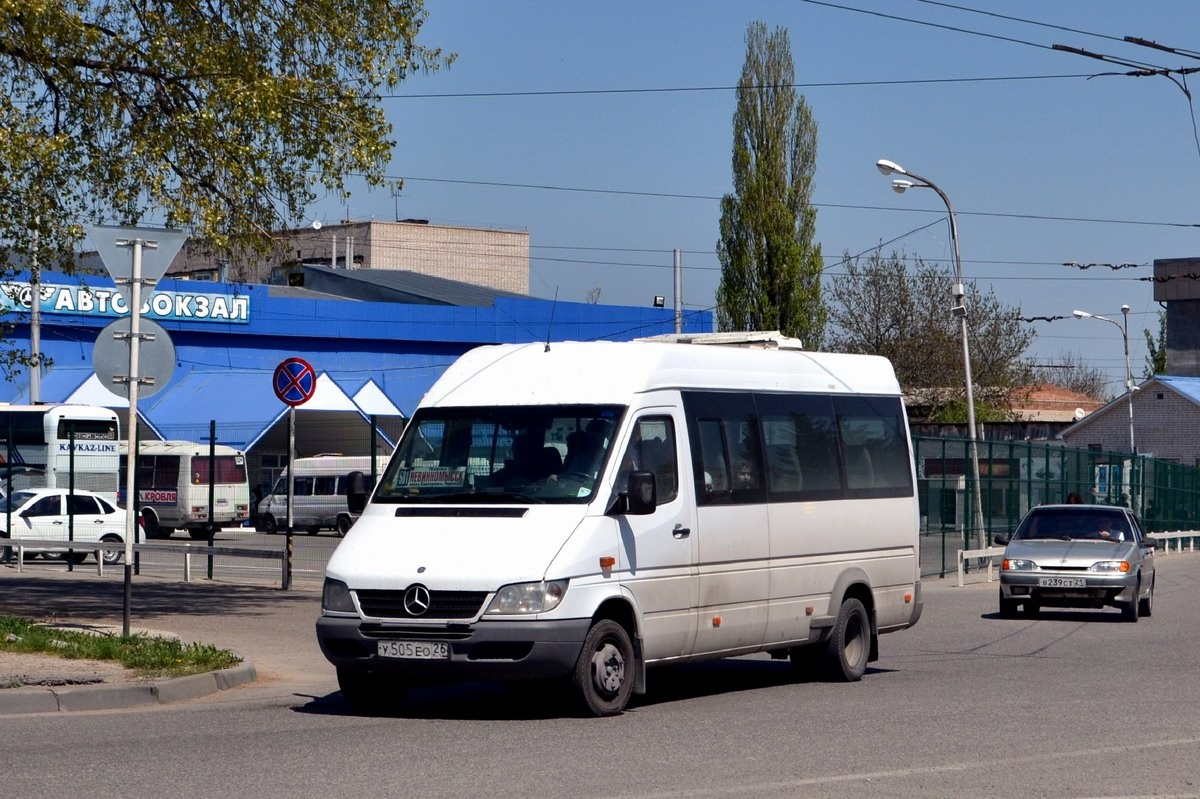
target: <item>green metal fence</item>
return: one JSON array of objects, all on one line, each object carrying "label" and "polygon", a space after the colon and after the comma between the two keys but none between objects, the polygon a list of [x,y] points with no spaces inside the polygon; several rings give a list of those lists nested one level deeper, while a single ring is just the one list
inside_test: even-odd
[{"label": "green metal fence", "polygon": [[[1200,468],[1123,453],[1076,449],[1048,443],[977,441],[984,539],[989,546],[997,533],[1011,533],[1031,506],[1072,501],[1072,494],[1082,502],[1128,506],[1136,511],[1150,531],[1194,530],[1200,506]],[[978,542],[969,441],[964,439],[913,436],[922,529],[922,574],[943,576],[956,569],[958,549],[976,549]]]}]

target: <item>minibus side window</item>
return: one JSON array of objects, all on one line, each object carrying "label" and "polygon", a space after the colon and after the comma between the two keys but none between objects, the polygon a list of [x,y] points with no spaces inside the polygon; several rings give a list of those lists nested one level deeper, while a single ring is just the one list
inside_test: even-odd
[{"label": "minibus side window", "polygon": [[313,477],[295,477],[293,491],[294,496],[310,496],[313,492]]},{"label": "minibus side window", "polygon": [[913,492],[908,439],[905,434],[900,399],[892,397],[835,397],[839,436],[842,442],[848,490],[868,496],[890,497],[911,496]]},{"label": "minibus side window", "polygon": [[684,404],[693,438],[693,456],[698,504],[752,503],[766,501],[763,474],[763,455],[758,420],[752,395],[732,392],[684,392]]},{"label": "minibus side window", "polygon": [[322,496],[333,496],[337,494],[336,483],[337,485],[337,477],[332,476],[319,476],[315,478],[314,485],[314,494]]},{"label": "minibus side window", "polygon": [[764,394],[756,397],[762,418],[769,491],[774,499],[787,501],[839,498],[842,490],[838,453],[837,431],[831,397],[819,395],[778,395]]}]

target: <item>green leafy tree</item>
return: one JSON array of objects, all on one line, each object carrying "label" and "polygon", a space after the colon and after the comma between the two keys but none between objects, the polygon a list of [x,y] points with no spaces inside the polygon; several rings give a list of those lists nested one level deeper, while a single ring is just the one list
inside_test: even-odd
[{"label": "green leafy tree", "polygon": [[1143,332],[1147,346],[1146,367],[1143,378],[1148,379],[1157,375],[1166,374],[1167,368],[1167,323],[1165,311],[1159,311],[1158,316],[1159,327],[1157,337],[1154,337],[1150,331],[1144,329]]},{"label": "green leafy tree", "polygon": [[[454,59],[415,41],[427,14],[421,0],[360,0],[351,4],[322,0],[300,3],[266,0],[230,3],[195,0],[0,0],[0,279],[35,263],[69,270],[86,223],[164,224],[206,239],[216,249],[262,254],[271,248],[270,232],[300,219],[318,187],[334,194],[345,191],[344,177],[358,173],[374,186],[385,182],[384,168],[395,145],[378,98],[413,71],[438,69]],[[7,363],[21,360],[10,351]]]},{"label": "green leafy tree", "polygon": [[770,33],[762,22],[748,26],[746,57],[737,91],[732,162],[734,192],[721,200],[720,237],[716,250],[723,270],[716,297],[718,326],[723,330],[780,329],[784,334],[801,338],[810,349],[821,347],[827,316],[821,297],[822,262],[820,244],[814,243],[816,211],[811,204],[816,158],[817,126],[805,101],[794,89],[794,70],[787,29],[778,28]]},{"label": "green leafy tree", "polygon": [[[950,295],[954,274],[916,258],[911,272],[902,254],[893,252],[889,258],[876,252],[863,259],[846,255],[842,273],[832,278],[829,288],[829,347],[832,351],[880,355],[892,361],[900,382],[930,421],[959,423],[966,420],[965,389],[959,320],[950,313]],[[1023,355],[1035,338],[1033,331],[1019,321],[1020,308],[1003,305],[992,292],[981,293],[972,281],[965,284],[969,343],[978,420],[1010,419],[1013,404],[1030,381],[1031,370]]]}]

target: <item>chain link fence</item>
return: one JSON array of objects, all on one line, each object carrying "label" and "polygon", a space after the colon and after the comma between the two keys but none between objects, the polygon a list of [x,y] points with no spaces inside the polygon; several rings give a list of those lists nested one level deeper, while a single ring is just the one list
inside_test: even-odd
[{"label": "chain link fence", "polygon": [[[1149,532],[1194,530],[1200,506],[1200,468],[1118,452],[1077,449],[1049,443],[977,441],[984,542],[990,546],[996,534],[1011,534],[1029,509],[1039,504],[1077,502],[1128,506],[1138,513]],[[968,439],[913,436],[913,447],[917,470],[921,525],[921,567],[923,576],[945,576],[957,568],[957,550],[974,548],[980,539],[975,521],[974,492]]]}]

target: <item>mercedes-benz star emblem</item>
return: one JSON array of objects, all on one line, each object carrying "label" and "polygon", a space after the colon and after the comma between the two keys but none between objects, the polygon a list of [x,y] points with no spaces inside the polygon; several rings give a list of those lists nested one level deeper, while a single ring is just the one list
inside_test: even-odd
[{"label": "mercedes-benz star emblem", "polygon": [[420,616],[424,614],[429,610],[431,603],[431,597],[429,589],[422,585],[417,584],[408,588],[403,599],[403,605],[406,612],[411,616]]}]

